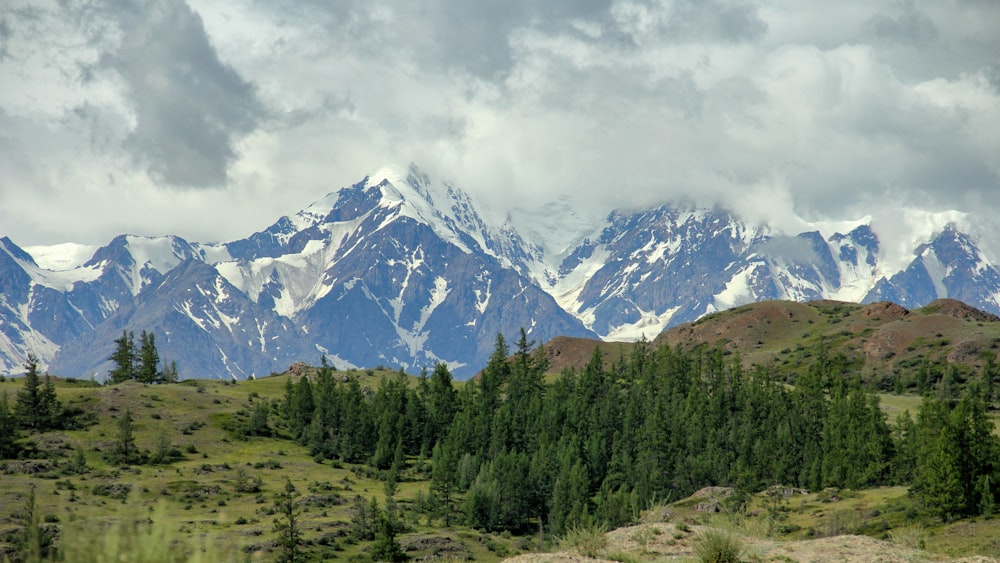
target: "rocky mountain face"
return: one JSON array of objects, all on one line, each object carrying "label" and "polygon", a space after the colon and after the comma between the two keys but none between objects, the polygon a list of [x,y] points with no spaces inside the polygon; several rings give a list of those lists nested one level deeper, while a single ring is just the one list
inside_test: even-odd
[{"label": "rocky mountain face", "polygon": [[[872,226],[861,223],[848,232],[781,234],[764,225],[750,224],[724,209],[694,209],[665,206],[632,212],[616,211],[565,250],[547,240],[530,240],[509,221],[487,221],[469,195],[451,184],[435,182],[413,167],[401,174],[379,173],[338,191],[244,239],[219,245],[203,245],[172,236],[153,238],[120,235],[80,264],[44,267],[11,240],[0,238],[0,373],[19,373],[27,353],[34,353],[53,374],[103,379],[115,339],[125,330],[154,332],[162,358],[178,360],[182,377],[244,378],[282,370],[295,361],[317,362],[323,354],[339,367],[384,365],[414,371],[445,361],[459,378],[471,376],[486,362],[499,332],[514,340],[522,326],[537,343],[559,335],[620,340],[654,337],[667,328],[718,310],[768,299],[873,301],[892,300],[913,308],[947,296],[991,312],[1000,312],[1000,273],[969,235],[953,225],[916,244],[907,260],[888,256]],[[885,263],[907,263],[906,268],[886,271]],[[556,232],[551,226],[531,232]]]}]

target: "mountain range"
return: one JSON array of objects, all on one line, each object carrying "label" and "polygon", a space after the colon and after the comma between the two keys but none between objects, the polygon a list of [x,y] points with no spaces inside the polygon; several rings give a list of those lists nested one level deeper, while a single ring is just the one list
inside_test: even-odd
[{"label": "mountain range", "polygon": [[[7,238],[0,239],[0,373],[20,373],[27,354],[34,353],[46,369],[58,375],[104,379],[115,339],[125,330],[154,332],[162,358],[177,360],[182,377],[244,378],[283,370],[296,361],[316,362],[323,355],[339,368],[385,366],[415,372],[445,361],[459,379],[475,374],[493,351],[498,332],[513,341],[522,327],[536,343],[562,336],[628,341],[660,334],[664,329],[743,304],[776,299],[799,301],[830,299],[863,303],[891,301],[912,309],[940,298],[956,299],[991,313],[1000,313],[1000,269],[969,229],[954,221],[926,232],[905,249],[883,244],[875,226],[865,219],[837,229],[823,227],[791,234],[740,217],[737,210],[671,205],[612,212],[599,222],[581,227],[570,201],[557,202],[529,222],[523,217],[492,218],[471,195],[452,183],[435,181],[413,166],[401,172],[379,172],[329,194],[299,212],[241,240],[208,244],[187,241],[177,236],[147,237],[120,235],[99,249],[70,244],[22,248]],[[559,232],[564,223],[575,231]]]}]

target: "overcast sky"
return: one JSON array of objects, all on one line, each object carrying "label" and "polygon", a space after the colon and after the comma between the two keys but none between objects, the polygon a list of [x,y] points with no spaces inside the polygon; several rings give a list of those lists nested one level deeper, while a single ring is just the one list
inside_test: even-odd
[{"label": "overcast sky", "polygon": [[493,210],[534,209],[568,194],[591,212],[679,200],[730,205],[757,219],[851,219],[901,205],[993,215],[1000,209],[1000,2],[993,0],[916,1],[828,0],[705,1],[351,0],[3,0],[0,4],[0,232],[22,246],[66,242],[103,244],[116,234],[176,234],[203,242],[239,239],[384,166],[416,163],[433,177],[450,180],[491,203]]}]

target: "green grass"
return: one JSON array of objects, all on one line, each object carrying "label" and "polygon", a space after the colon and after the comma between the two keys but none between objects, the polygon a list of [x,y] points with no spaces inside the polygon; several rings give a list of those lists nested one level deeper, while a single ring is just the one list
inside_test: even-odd
[{"label": "green grass", "polygon": [[[303,507],[303,531],[317,557],[364,558],[367,543],[351,543],[344,534],[351,518],[351,500],[355,497],[383,499],[384,484],[347,464],[316,463],[305,448],[279,437],[237,439],[222,427],[232,414],[246,406],[249,395],[280,402],[289,376],[277,376],[245,382],[193,381],[164,386],[129,383],[97,388],[85,382],[58,382],[57,389],[62,403],[92,414],[97,423],[77,430],[51,432],[24,438],[59,459],[39,460],[40,472],[0,474],[0,531],[17,526],[13,515],[20,511],[33,484],[41,519],[62,528],[67,548],[114,553],[138,540],[179,546],[172,553],[195,561],[204,554],[227,560],[274,558],[267,548],[273,537],[273,503],[288,478],[302,497],[314,500]],[[747,515],[736,521],[723,514],[712,523],[752,538],[805,539],[843,533],[859,533],[949,556],[993,554],[1000,543],[1000,520],[982,519],[944,524],[921,511],[902,486],[858,491],[842,491],[833,498],[820,492],[794,496],[776,503],[759,494],[752,497]],[[398,538],[413,558],[441,554],[491,561],[536,547],[538,540],[485,534],[459,526],[442,530],[441,522],[408,513],[418,496],[427,494],[428,486],[410,460],[395,496],[410,530]],[[139,448],[153,450],[162,434],[184,457],[170,464],[120,468],[109,465],[103,455],[116,436],[116,421],[127,406],[134,417]],[[710,522],[709,518],[694,511],[695,501],[661,502],[651,506],[660,517],[669,510],[673,522]],[[605,552],[599,529],[578,529],[562,538],[565,544],[593,554]],[[920,398],[885,394],[879,396],[890,420],[907,409],[915,417]],[[65,466],[77,446],[82,448],[90,471],[83,474],[66,473]],[[260,493],[240,493],[235,488],[240,471],[261,480]],[[396,372],[356,372],[366,386],[376,387],[380,378]],[[0,384],[12,402],[23,382],[9,379]],[[616,552],[603,555],[621,561],[642,560],[645,554]],[[347,500],[342,504],[323,501],[338,497]],[[98,540],[114,543],[98,546]]]},{"label": "green grass", "polygon": [[591,525],[589,526],[575,526],[567,531],[560,539],[559,545],[563,550],[575,549],[582,555],[591,558],[599,558],[603,556],[605,548],[607,547],[608,541],[606,534],[606,530],[598,526]]},{"label": "green grass", "polygon": [[[275,496],[289,479],[306,504],[301,518],[305,540],[312,542],[311,553],[322,558],[363,556],[367,543],[353,543],[342,534],[351,520],[351,500],[356,496],[384,501],[384,482],[353,472],[350,464],[317,463],[301,445],[276,437],[237,438],[222,427],[235,411],[244,408],[251,393],[267,400],[281,400],[288,375],[235,383],[219,381],[188,381],[174,385],[144,385],[131,382],[107,387],[59,381],[56,388],[62,404],[82,408],[98,421],[85,429],[49,432],[23,438],[60,459],[40,460],[49,468],[34,474],[0,474],[0,530],[18,525],[10,516],[20,510],[31,487],[35,485],[40,517],[57,521],[67,539],[66,548],[119,554],[137,540],[181,546],[174,554],[190,552],[188,559],[161,559],[175,561],[236,560],[232,554],[270,561],[275,555],[268,551],[273,532]],[[509,539],[460,528],[440,531],[437,525],[408,514],[403,516],[412,531],[398,538],[405,547],[412,541],[418,545],[408,554],[415,557],[433,555],[435,546],[446,542],[454,552],[487,561],[518,552]],[[117,433],[116,421],[127,406],[135,420],[137,447],[154,451],[162,434],[184,457],[170,464],[120,468],[109,465],[104,458]],[[415,473],[407,471],[394,498],[406,512],[419,494],[427,494],[428,482],[410,480]],[[83,449],[89,470],[81,475],[66,473],[64,467],[78,445]],[[235,490],[239,470],[262,480],[260,493],[240,493]],[[395,376],[395,371],[354,372],[364,386],[376,387],[383,376]],[[23,382],[7,378],[0,386],[12,403]],[[115,545],[93,545],[100,538]],[[338,497],[345,501],[341,504],[326,501]]]},{"label": "green grass", "polygon": [[715,529],[706,529],[697,533],[692,543],[697,559],[700,563],[738,563],[741,559],[744,549],[742,542],[738,537],[727,531]]}]

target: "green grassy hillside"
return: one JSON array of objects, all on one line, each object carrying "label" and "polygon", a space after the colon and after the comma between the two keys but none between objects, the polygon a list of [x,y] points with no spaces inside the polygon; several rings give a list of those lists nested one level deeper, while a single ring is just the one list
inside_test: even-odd
[{"label": "green grassy hillside", "polygon": [[[57,382],[57,393],[64,406],[80,408],[92,423],[81,429],[28,434],[21,441],[30,459],[0,461],[0,551],[12,555],[28,495],[34,488],[41,527],[60,528],[63,541],[100,550],[111,548],[88,544],[96,538],[115,537],[116,526],[122,522],[148,523],[154,517],[159,531],[185,549],[206,548],[224,560],[274,560],[275,499],[289,481],[295,486],[302,530],[309,554],[316,558],[362,558],[373,542],[352,541],[349,531],[357,498],[384,504],[384,482],[369,467],[315,462],[304,447],[282,436],[280,420],[269,421],[277,436],[240,438],[225,428],[248,407],[248,401],[280,401],[289,374],[238,383],[192,380],[172,385],[146,385],[129,382],[106,387],[73,380]],[[413,503],[427,493],[426,462],[410,459],[395,496],[408,531],[399,538],[405,552],[412,557],[443,554],[489,560],[516,551],[512,540],[459,528],[446,529],[412,514]],[[138,448],[153,454],[165,441],[179,458],[169,463],[121,467],[109,465],[104,456],[116,441],[118,419],[127,408],[133,418]],[[352,372],[351,376],[374,388],[387,372]],[[12,402],[23,381],[9,378],[0,387]],[[87,468],[80,471],[71,468],[77,447],[82,448]],[[249,479],[252,486],[238,486]]]},{"label": "green grassy hillside", "polygon": [[[890,560],[998,554],[1000,521],[993,519],[1000,443],[990,438],[985,409],[992,399],[971,388],[984,382],[980,375],[951,389],[941,377],[929,382],[938,398],[926,402],[912,392],[872,394],[858,379],[853,344],[835,341],[830,330],[852,318],[884,322],[871,308],[819,303],[753,307],[712,317],[690,330],[717,331],[725,326],[775,327],[741,340],[778,355],[763,363],[770,371],[744,370],[729,347],[706,351],[704,337],[660,348],[648,343],[644,354],[624,344],[605,349],[580,370],[542,379],[546,357],[534,352],[511,356],[501,346],[479,378],[453,388],[445,369],[424,380],[385,370],[326,372],[310,368],[247,382],[196,380],[160,385],[129,382],[105,386],[86,381],[58,380],[55,387],[65,417],[46,432],[22,430],[17,458],[0,460],[0,560],[23,558],[25,546],[55,547],[65,561],[135,560],[142,549],[158,550],[156,561],[273,561],[284,554],[281,531],[293,519],[305,560],[369,561],[376,557],[494,560],[508,556],[565,549],[621,561],[650,561],[668,557],[696,557],[697,533],[726,529],[758,545],[752,560],[795,560],[796,543],[858,533],[870,537],[846,550],[914,549]],[[936,476],[929,454],[968,473],[973,490],[951,476]],[[0,381],[0,394],[13,404],[26,379]],[[804,371],[790,377],[776,358],[798,354]],[[961,325],[979,336],[996,321],[972,319]],[[622,528],[601,541],[607,521],[614,526],[670,524],[661,528]],[[787,344],[802,334],[820,334],[799,352]],[[907,411],[918,422],[896,427],[883,423]],[[813,371],[815,349],[826,345],[834,352]],[[836,551],[802,560],[861,560]],[[953,446],[959,438],[981,449],[974,458]],[[706,485],[723,485],[670,504],[672,495],[687,495]],[[130,463],[110,463],[122,449],[130,451]],[[625,538],[624,543],[592,549],[589,544]],[[366,440],[351,440],[350,428],[364,428]],[[790,330],[796,319],[820,332]],[[908,485],[923,479],[925,490],[912,495]],[[791,482],[813,483],[811,492],[793,487]],[[913,378],[912,370],[901,365],[899,377]],[[133,438],[136,452],[123,446]]]}]

